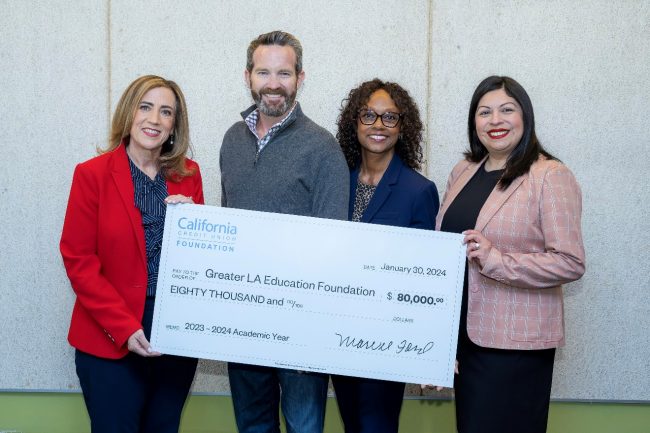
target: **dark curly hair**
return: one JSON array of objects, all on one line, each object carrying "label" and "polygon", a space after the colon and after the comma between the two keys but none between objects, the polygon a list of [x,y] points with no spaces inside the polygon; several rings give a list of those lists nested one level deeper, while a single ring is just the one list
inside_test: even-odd
[{"label": "dark curly hair", "polygon": [[378,90],[385,90],[390,96],[400,111],[400,136],[395,146],[395,151],[406,166],[418,171],[423,161],[423,154],[421,146],[423,127],[417,105],[407,91],[398,84],[391,82],[385,82],[376,78],[365,82],[350,91],[348,97],[342,101],[342,108],[337,120],[337,129],[336,137],[341,147],[350,168],[355,168],[361,161],[361,147],[357,135],[357,113],[369,100],[372,94]]}]

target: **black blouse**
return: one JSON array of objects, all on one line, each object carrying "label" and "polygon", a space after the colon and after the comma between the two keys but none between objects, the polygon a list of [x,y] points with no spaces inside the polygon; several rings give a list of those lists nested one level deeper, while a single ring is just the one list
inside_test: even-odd
[{"label": "black blouse", "polygon": [[[443,218],[441,225],[441,230],[447,232],[460,233],[466,230],[475,228],[477,219],[480,212],[487,199],[496,186],[504,171],[505,170],[486,171],[483,164],[460,192],[454,200],[449,206]],[[465,272],[459,329],[458,350],[461,351],[464,344],[470,342],[467,333],[468,283],[468,268],[466,265]]]}]

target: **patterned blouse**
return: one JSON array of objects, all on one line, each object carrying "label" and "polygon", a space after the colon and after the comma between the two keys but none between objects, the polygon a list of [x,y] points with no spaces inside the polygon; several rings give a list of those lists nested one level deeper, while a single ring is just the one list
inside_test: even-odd
[{"label": "patterned blouse", "polygon": [[146,295],[150,298],[155,296],[162,243],[166,206],[164,200],[168,195],[165,179],[160,171],[153,181],[135,165],[129,157],[130,169],[134,186],[134,204],[141,212],[145,238],[147,262],[147,272],[148,278]]},{"label": "patterned blouse", "polygon": [[369,203],[372,198],[377,187],[374,185],[370,185],[363,183],[357,178],[357,183],[352,219],[355,222],[359,222]]}]

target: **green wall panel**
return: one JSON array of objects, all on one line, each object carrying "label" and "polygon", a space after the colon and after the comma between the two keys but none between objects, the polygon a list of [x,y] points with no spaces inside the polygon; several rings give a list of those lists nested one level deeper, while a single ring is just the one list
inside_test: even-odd
[{"label": "green wall panel", "polygon": [[[82,396],[76,393],[0,393],[0,432],[15,431],[22,433],[90,433],[89,423]],[[548,433],[650,433],[650,404],[576,403],[553,402],[551,406]],[[191,397],[185,409],[180,433],[236,433],[230,398],[225,396],[195,396]],[[454,402],[441,400],[411,400],[405,400],[401,417],[401,433],[455,433]],[[342,427],[338,414],[335,399],[328,399],[325,433],[342,433]]]}]

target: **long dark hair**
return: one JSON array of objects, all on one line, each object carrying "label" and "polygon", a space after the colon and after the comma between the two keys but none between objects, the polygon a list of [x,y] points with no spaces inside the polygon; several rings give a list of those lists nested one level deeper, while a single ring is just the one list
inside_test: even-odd
[{"label": "long dark hair", "polygon": [[469,150],[463,153],[466,159],[473,162],[479,162],[489,153],[480,141],[476,132],[475,115],[480,99],[488,92],[503,88],[507,95],[515,99],[522,109],[522,117],[524,128],[521,140],[508,156],[504,172],[499,182],[499,188],[504,191],[514,179],[528,172],[532,164],[538,159],[540,154],[549,159],[558,160],[554,156],[547,152],[536,137],[533,106],[528,94],[518,82],[508,76],[489,76],[479,84],[474,92],[469,109],[468,120],[468,128]]},{"label": "long dark hair", "polygon": [[348,97],[342,101],[343,107],[337,120],[337,130],[336,137],[342,149],[349,167],[354,168],[359,164],[361,157],[361,147],[357,135],[357,112],[366,105],[373,93],[379,90],[383,90],[387,92],[401,113],[400,120],[400,137],[395,146],[395,151],[405,165],[415,170],[419,170],[423,157],[421,144],[423,127],[417,105],[407,91],[397,83],[383,81],[376,78],[370,81],[366,81],[350,91]]}]

